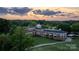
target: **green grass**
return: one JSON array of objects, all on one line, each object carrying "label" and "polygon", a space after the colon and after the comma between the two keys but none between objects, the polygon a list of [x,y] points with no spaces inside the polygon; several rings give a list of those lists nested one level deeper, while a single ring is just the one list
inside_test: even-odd
[{"label": "green grass", "polygon": [[52,45],[40,47],[31,49],[33,51],[79,51],[79,37],[75,37],[77,38],[73,38],[72,42],[67,42],[69,43],[65,42],[67,43],[59,43]]},{"label": "green grass", "polygon": [[58,44],[47,46],[40,47],[32,49],[32,51],[72,51],[79,50],[77,47],[72,47],[76,44],[65,43],[65,45],[63,42],[62,44]]},{"label": "green grass", "polygon": [[57,42],[55,40],[43,37],[41,37],[35,36],[37,37],[32,37],[34,41],[34,45],[42,44],[46,43],[50,43]]}]

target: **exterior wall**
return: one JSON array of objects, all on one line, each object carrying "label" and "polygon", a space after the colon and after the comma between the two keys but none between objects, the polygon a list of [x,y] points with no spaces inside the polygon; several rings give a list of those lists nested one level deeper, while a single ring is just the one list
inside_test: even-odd
[{"label": "exterior wall", "polygon": [[49,32],[45,32],[42,30],[35,30],[33,33],[33,35],[38,35],[39,36],[46,37],[57,40],[65,40],[67,38],[67,34],[65,33],[59,33],[55,32],[51,33]]},{"label": "exterior wall", "polygon": [[61,40],[65,40],[67,36],[67,34],[65,33],[54,33],[53,36],[54,39]]}]

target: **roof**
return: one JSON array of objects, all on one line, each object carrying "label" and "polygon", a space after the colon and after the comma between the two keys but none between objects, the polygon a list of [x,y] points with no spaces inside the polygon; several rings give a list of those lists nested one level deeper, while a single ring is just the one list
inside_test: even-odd
[{"label": "roof", "polygon": [[51,32],[62,33],[67,33],[64,31],[60,30],[56,30],[48,29],[44,29],[44,31]]},{"label": "roof", "polygon": [[41,28],[43,26],[41,24],[37,24],[36,27],[37,28]]}]

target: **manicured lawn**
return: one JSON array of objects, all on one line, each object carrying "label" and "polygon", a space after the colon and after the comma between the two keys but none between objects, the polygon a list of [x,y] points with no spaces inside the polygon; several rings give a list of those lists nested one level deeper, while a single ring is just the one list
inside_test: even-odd
[{"label": "manicured lawn", "polygon": [[43,37],[37,37],[39,36],[35,37],[32,37],[34,41],[34,45],[42,44],[47,43],[49,43],[58,42],[55,40]]},{"label": "manicured lawn", "polygon": [[31,49],[33,51],[79,51],[79,37],[75,37],[77,38],[73,38],[72,42],[66,43],[68,42],[64,43],[59,43],[52,45],[40,47]]}]

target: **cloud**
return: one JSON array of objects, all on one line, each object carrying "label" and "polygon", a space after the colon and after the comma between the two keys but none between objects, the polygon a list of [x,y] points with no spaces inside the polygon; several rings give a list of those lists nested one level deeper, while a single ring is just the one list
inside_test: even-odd
[{"label": "cloud", "polygon": [[26,7],[24,7],[20,8],[22,7],[18,7],[8,8],[0,7],[0,15],[12,14],[17,15],[24,15],[28,13],[28,12],[32,10],[33,9]]},{"label": "cloud", "polygon": [[8,13],[6,8],[0,7],[0,15],[4,15]]},{"label": "cloud", "polygon": [[10,9],[9,8],[8,13],[13,14],[20,15],[24,15],[28,13],[28,12],[32,10],[31,8],[25,7],[20,8],[22,7],[15,7]]},{"label": "cloud", "polygon": [[36,14],[49,16],[51,15],[55,15],[60,13],[64,13],[60,11],[53,11],[46,9],[48,10],[42,10],[38,9],[40,10],[34,10],[33,13]]}]

